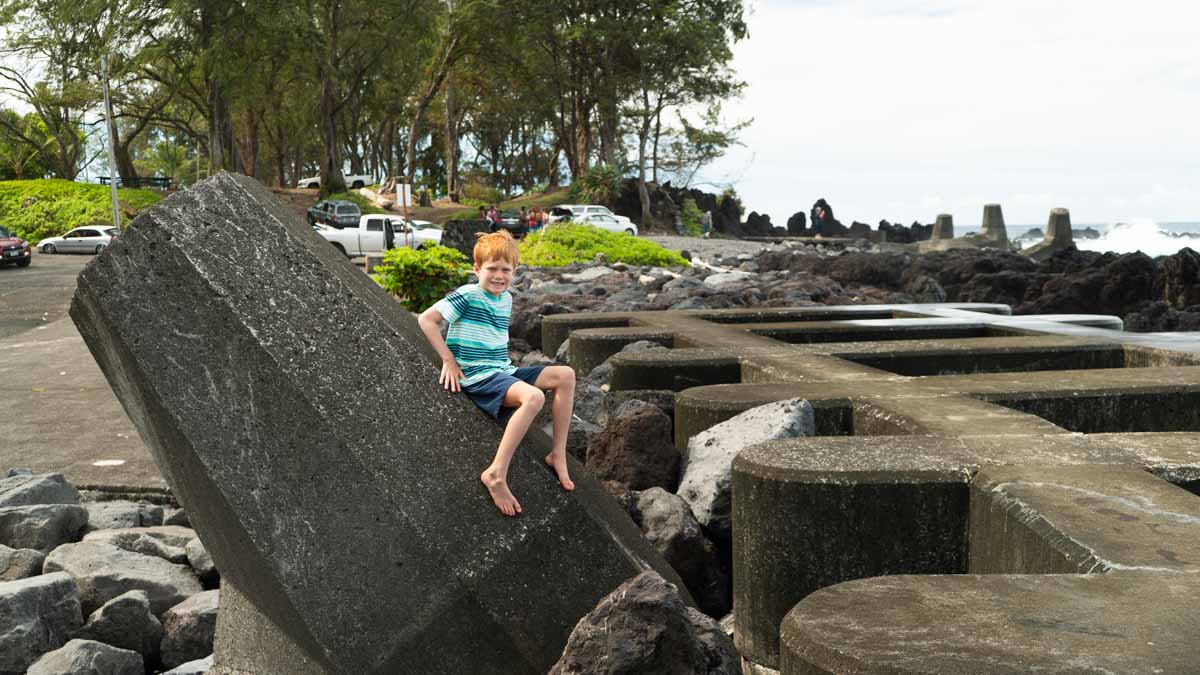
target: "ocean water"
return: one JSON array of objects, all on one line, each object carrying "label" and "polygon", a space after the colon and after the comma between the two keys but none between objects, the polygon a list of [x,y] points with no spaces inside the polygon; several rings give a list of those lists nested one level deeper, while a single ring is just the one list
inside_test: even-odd
[{"label": "ocean water", "polygon": [[[1169,222],[1159,223],[1149,220],[1134,220],[1127,222],[1111,224],[1073,223],[1073,229],[1079,231],[1089,227],[1102,235],[1097,239],[1087,239],[1077,236],[1075,242],[1078,249],[1104,252],[1127,253],[1140,251],[1152,257],[1173,254],[1186,247],[1200,252],[1200,222]],[[1037,242],[1041,237],[1028,237],[1027,233],[1034,229],[1045,230],[1045,224],[1035,225],[1007,225],[1009,240],[1017,240],[1024,247]],[[956,237],[981,230],[976,226],[955,226]]]}]

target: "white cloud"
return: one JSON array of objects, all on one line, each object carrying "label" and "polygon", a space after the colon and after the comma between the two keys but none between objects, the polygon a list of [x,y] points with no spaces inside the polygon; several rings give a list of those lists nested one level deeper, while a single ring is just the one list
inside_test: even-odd
[{"label": "white cloud", "polygon": [[1200,134],[1194,130],[1200,105],[1200,70],[1193,36],[1200,8],[1184,1],[1148,0],[1135,6],[1110,0],[861,0],[854,2],[785,2],[761,0],[752,7],[749,39],[736,47],[735,68],[750,83],[744,98],[726,106],[729,119],[756,118],[741,140],[748,146],[732,153],[707,174],[741,173],[737,186],[749,209],[768,212],[777,223],[825,196],[843,221],[891,219],[932,221],[938,209],[952,209],[959,224],[978,224],[984,201],[1003,203],[1008,223],[1041,223],[1051,207],[1068,206],[1076,223],[1113,221],[1141,215],[1163,220],[1200,220]]}]

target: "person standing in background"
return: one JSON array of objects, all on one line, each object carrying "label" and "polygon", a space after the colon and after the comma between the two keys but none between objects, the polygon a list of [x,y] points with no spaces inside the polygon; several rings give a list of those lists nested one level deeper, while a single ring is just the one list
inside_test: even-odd
[{"label": "person standing in background", "polygon": [[833,211],[831,207],[823,197],[815,202],[810,213],[813,232],[816,238],[821,238],[823,234],[830,233],[832,229],[830,226],[836,224],[841,225],[834,217]]}]

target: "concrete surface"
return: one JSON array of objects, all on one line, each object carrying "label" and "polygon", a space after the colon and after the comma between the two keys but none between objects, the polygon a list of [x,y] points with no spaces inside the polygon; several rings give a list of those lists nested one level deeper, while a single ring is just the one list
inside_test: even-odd
[{"label": "concrete surface", "polygon": [[0,267],[0,405],[7,428],[0,446],[0,472],[13,467],[28,467],[37,472],[62,472],[76,487],[137,493],[165,493],[167,485],[152,458],[66,312],[79,273],[94,255],[43,255],[36,252],[28,268]]},{"label": "concrete surface", "polygon": [[880,577],[845,583],[813,593],[788,614],[782,627],[782,674],[789,675],[852,673],[859,675],[945,674],[1012,675],[1019,673],[1091,674],[1108,673],[1196,673],[1197,666],[1196,628],[1200,623],[1200,585],[1196,575],[1119,573],[1107,575],[981,575]]}]

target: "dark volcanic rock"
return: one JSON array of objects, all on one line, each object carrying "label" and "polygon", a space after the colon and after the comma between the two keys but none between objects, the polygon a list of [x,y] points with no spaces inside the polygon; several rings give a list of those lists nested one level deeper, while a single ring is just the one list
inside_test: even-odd
[{"label": "dark volcanic rock", "polygon": [[712,617],[722,617],[730,610],[731,602],[728,576],[721,571],[721,563],[715,546],[704,535],[687,502],[681,497],[659,488],[651,488],[638,493],[637,500],[638,521],[645,535],[679,574],[704,613]]},{"label": "dark volcanic rock", "polygon": [[787,221],[787,230],[789,235],[794,236],[801,236],[806,229],[807,223],[807,215],[805,211],[800,211],[793,214]]},{"label": "dark volcanic rock", "polygon": [[1095,267],[1075,274],[1057,276],[1050,279],[1042,286],[1040,296],[1013,310],[1020,314],[1088,313],[1122,315],[1135,311],[1147,302],[1153,292],[1155,267],[1154,260],[1140,253],[1122,255],[1103,267]]},{"label": "dark volcanic rock", "polygon": [[616,589],[576,624],[561,659],[551,668],[550,675],[652,674],[671,675],[737,675],[741,673],[740,661],[732,642],[714,620],[684,605],[674,587],[652,572],[644,572]]},{"label": "dark volcanic rock", "polygon": [[902,288],[901,280],[910,267],[910,256],[895,254],[851,254],[838,257],[832,264],[829,274],[834,279],[844,284],[860,284],[892,289]]},{"label": "dark volcanic rock", "polygon": [[635,490],[643,490],[652,487],[661,487],[673,491],[677,483],[680,454],[674,445],[671,420],[657,407],[640,400],[631,400],[624,402],[610,418],[603,432],[593,436],[587,452],[587,468],[602,479],[619,481]]},{"label": "dark volcanic rock", "polygon": [[451,220],[444,224],[441,245],[456,249],[463,253],[468,259],[472,260],[477,233],[485,233],[490,231],[491,224],[486,220]]},{"label": "dark volcanic rock", "polygon": [[[222,173],[143,211],[122,237],[82,272],[70,314],[139,430],[218,566],[224,584],[247,598],[236,618],[244,634],[260,631],[273,639],[216,655],[224,669],[269,673],[276,652],[304,655],[328,671],[362,673],[420,672],[543,673],[558,659],[573,622],[622,580],[647,566],[677,576],[584,470],[576,472],[577,491],[566,493],[541,461],[550,445],[540,430],[530,430],[511,467],[508,479],[527,516],[509,519],[500,515],[477,478],[501,440],[502,429],[463,396],[446,393],[437,382],[436,358],[412,316],[252,179]],[[255,265],[230,264],[230,250]],[[529,593],[528,588],[556,588],[555,593]]]},{"label": "dark volcanic rock", "polygon": [[752,210],[747,216],[745,223],[742,226],[742,236],[751,236],[756,237],[771,236],[773,227],[769,215],[765,214],[760,214]]},{"label": "dark volcanic rock", "polygon": [[1200,304],[1200,255],[1190,248],[1185,248],[1161,260],[1161,272],[1154,284],[1154,293],[1157,299],[1161,299],[1173,308],[1178,309]]},{"label": "dark volcanic rock", "polygon": [[850,226],[847,234],[852,238],[866,239],[871,237],[871,229],[868,224],[855,221]]}]

